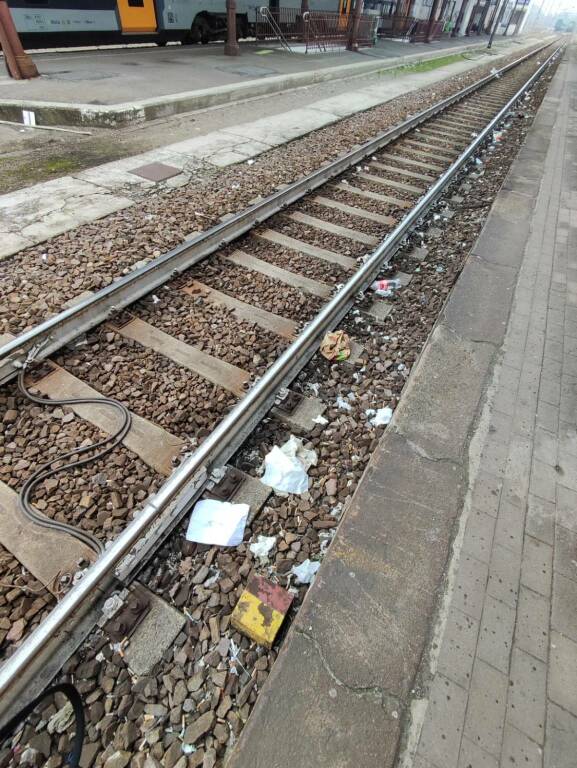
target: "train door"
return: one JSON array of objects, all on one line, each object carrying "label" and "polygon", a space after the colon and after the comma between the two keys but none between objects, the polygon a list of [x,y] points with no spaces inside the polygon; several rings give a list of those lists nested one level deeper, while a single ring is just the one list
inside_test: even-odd
[{"label": "train door", "polygon": [[352,0],[339,0],[339,27],[342,29],[347,27],[348,23],[348,18],[351,10]]},{"label": "train door", "polygon": [[154,0],[117,0],[121,24],[122,33],[154,33],[157,29],[157,24]]}]

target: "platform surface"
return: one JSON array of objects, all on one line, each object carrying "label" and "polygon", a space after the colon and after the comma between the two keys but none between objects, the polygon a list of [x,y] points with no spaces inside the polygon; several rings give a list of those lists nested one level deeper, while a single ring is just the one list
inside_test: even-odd
[{"label": "platform surface", "polygon": [[[41,74],[40,79],[29,81],[13,81],[8,77],[4,68],[0,68],[0,99],[19,99],[70,103],[79,102],[105,105],[122,104],[138,99],[167,96],[202,89],[213,88],[275,76],[299,73],[381,59],[388,64],[389,60],[412,54],[438,53],[450,55],[453,49],[467,45],[480,48],[487,44],[484,35],[443,39],[429,44],[412,44],[382,40],[374,49],[363,49],[358,53],[343,51],[325,54],[289,54],[277,46],[242,43],[239,57],[224,56],[222,43],[189,46],[171,45],[164,48],[138,46],[75,51],[30,52]],[[503,42],[498,40],[497,51]]]},{"label": "platform surface", "polygon": [[449,301],[416,366],[394,418],[371,461],[315,581],[293,625],[227,768],[291,768],[295,765],[342,768],[356,765],[411,768],[574,768],[577,747],[577,52],[574,46],[561,65]]},{"label": "platform surface", "polygon": [[[510,194],[530,196],[540,182],[500,363],[495,373],[493,397],[487,408],[489,429],[481,443],[481,455],[474,474],[460,559],[452,587],[440,655],[420,738],[415,768],[503,768],[512,766],[568,768],[577,764],[577,104],[577,52],[574,45],[567,64],[561,65],[525,147],[505,187]],[[484,259],[491,253],[504,264],[508,263],[506,240],[478,243],[477,253]],[[539,180],[536,170],[544,157],[544,170]]]}]

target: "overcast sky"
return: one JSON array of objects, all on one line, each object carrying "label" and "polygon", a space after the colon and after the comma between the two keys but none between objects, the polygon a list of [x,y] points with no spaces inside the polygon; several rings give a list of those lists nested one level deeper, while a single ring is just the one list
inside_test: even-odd
[{"label": "overcast sky", "polygon": [[555,13],[565,11],[573,11],[577,12],[577,0],[549,0],[549,2],[546,2],[546,10],[550,13]]}]

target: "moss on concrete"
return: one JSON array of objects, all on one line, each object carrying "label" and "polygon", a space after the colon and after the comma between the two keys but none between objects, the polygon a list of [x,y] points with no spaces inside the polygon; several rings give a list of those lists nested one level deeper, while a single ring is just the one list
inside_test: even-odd
[{"label": "moss on concrete", "polygon": [[0,158],[0,195],[23,187],[61,177],[108,161],[117,160],[134,153],[134,148],[129,145],[124,146],[106,137],[95,137],[91,140],[80,141],[75,139],[66,145],[59,144],[55,146],[50,142],[40,147],[36,146],[21,148],[16,152],[3,154]]},{"label": "moss on concrete", "polygon": [[391,69],[384,69],[379,74],[396,76],[415,73],[428,72],[469,58],[471,53],[458,53],[424,60],[417,62],[399,66]]}]

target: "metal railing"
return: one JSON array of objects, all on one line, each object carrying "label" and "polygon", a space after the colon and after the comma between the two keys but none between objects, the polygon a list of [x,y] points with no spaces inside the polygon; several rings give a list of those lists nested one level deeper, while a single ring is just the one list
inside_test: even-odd
[{"label": "metal railing", "polygon": [[290,43],[295,42],[299,43],[303,41],[305,23],[300,10],[293,8],[271,8],[264,6],[258,10],[255,26],[255,37],[257,41],[263,41],[272,40],[280,42],[283,48],[292,51]]},{"label": "metal railing", "polygon": [[[392,16],[388,15],[379,17],[378,24],[378,37],[385,38],[407,40],[411,42],[424,42],[426,39],[429,21],[407,16]],[[439,20],[434,22],[431,34],[431,39],[438,39],[442,36],[445,24],[445,20]]]},{"label": "metal railing", "polygon": [[[347,47],[353,22],[352,15],[344,15],[337,12],[329,12],[312,10],[302,13],[298,8],[277,8],[261,7],[258,13],[255,28],[255,38],[260,41],[277,40],[286,51],[297,52],[302,45],[305,52],[322,52],[342,50]],[[364,14],[360,17],[357,36],[357,45],[364,47],[374,46],[376,27],[379,17]]]},{"label": "metal railing", "polygon": [[378,26],[378,37],[396,39],[410,39],[417,21],[414,17],[389,15],[379,17]]}]

